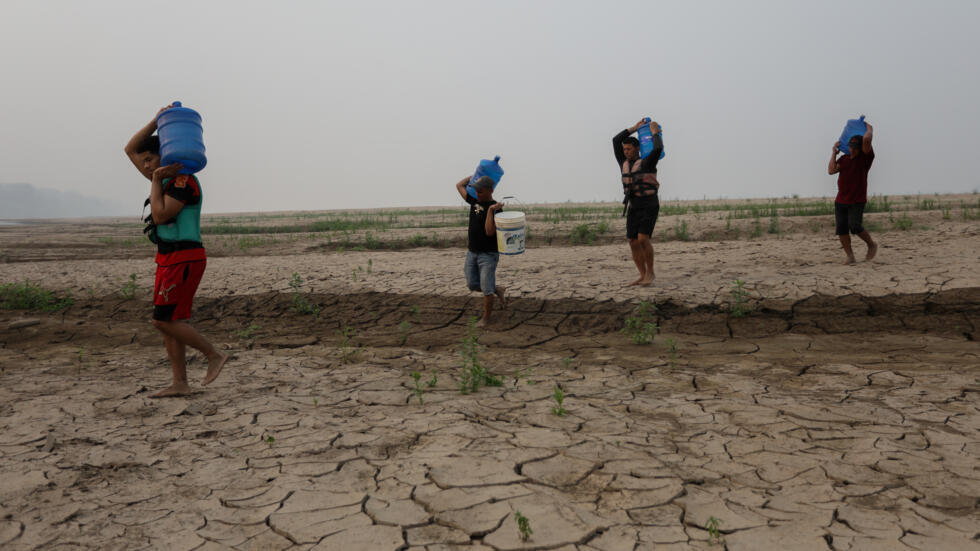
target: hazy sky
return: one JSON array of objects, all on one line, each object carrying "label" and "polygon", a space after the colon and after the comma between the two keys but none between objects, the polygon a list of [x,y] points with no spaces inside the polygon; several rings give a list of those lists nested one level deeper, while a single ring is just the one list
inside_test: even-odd
[{"label": "hazy sky", "polygon": [[91,1],[1,0],[0,7],[0,183],[19,182],[117,200],[137,211],[150,186],[131,166],[121,150],[130,137],[163,106],[176,99],[202,113],[209,164],[201,174],[207,212],[460,204],[452,186],[481,160],[499,154],[506,173],[495,195],[517,195],[523,202],[619,200],[621,193],[610,137],[647,114],[663,124],[666,156],[659,164],[663,198],[802,196],[834,195],[836,178],[825,174],[832,146],[847,119],[864,113],[875,127],[876,162],[870,176],[871,193],[968,192],[980,186],[976,161],[980,140],[979,1],[679,1],[675,2],[523,1],[252,2],[242,1]]}]

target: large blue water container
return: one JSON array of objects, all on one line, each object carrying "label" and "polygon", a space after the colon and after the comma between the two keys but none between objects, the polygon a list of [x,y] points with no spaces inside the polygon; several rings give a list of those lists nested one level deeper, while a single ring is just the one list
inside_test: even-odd
[{"label": "large blue water container", "polygon": [[196,111],[182,106],[180,101],[175,101],[172,108],[166,110],[159,114],[156,121],[160,144],[161,166],[166,166],[178,162],[182,164],[181,174],[193,174],[203,169],[207,162],[203,137],[202,118]]},{"label": "large blue water container", "polygon": [[[640,145],[640,157],[645,158],[654,150],[653,139],[653,135],[649,127],[651,119],[648,117],[643,119],[645,124],[641,125],[637,130],[638,138]],[[665,155],[665,151],[662,149],[659,157],[661,160]],[[662,126],[661,131],[660,133],[662,137]]]},{"label": "large blue water container", "polygon": [[840,152],[846,155],[850,154],[848,143],[851,137],[856,135],[863,136],[867,130],[867,126],[864,121],[866,116],[862,115],[857,119],[851,119],[846,122],[845,126],[840,138],[840,144],[839,148]]},{"label": "large blue water container", "polygon": [[500,156],[498,155],[492,160],[481,160],[471,179],[467,189],[470,196],[477,199],[475,190],[472,186],[477,180],[483,176],[489,176],[494,182],[494,191],[497,186],[505,171],[499,165]]}]

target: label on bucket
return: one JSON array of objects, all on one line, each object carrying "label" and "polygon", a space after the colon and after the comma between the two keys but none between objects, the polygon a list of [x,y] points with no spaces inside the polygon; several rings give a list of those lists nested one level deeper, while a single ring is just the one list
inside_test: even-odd
[{"label": "label on bucket", "polygon": [[498,250],[501,254],[510,255],[522,254],[525,250],[525,244],[526,228],[523,225],[519,228],[509,229],[501,229],[498,227],[496,231]]}]

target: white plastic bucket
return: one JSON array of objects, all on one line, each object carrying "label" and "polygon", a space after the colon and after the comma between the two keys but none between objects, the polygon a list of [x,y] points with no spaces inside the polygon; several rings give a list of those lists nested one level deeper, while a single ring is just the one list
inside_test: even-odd
[{"label": "white plastic bucket", "polygon": [[522,254],[525,250],[526,226],[525,213],[518,211],[506,211],[497,213],[494,218],[496,227],[496,233],[498,246],[498,250],[501,254],[510,255]]}]

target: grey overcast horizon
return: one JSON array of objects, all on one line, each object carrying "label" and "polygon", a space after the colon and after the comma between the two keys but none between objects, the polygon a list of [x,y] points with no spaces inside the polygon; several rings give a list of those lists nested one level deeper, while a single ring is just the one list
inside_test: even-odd
[{"label": "grey overcast horizon", "polygon": [[659,164],[664,199],[834,196],[837,178],[825,173],[832,147],[846,120],[864,113],[875,128],[876,161],[869,178],[870,194],[963,193],[980,188],[975,162],[980,124],[979,1],[926,2],[869,0],[810,2],[784,0],[635,2],[469,0],[318,2],[4,0],[0,5],[0,100],[0,183],[24,183],[106,199],[138,209],[150,187],[123,155],[123,145],[163,106],[176,99],[202,113],[209,166],[199,174],[205,189],[205,212],[346,209],[460,204],[453,183],[472,172],[480,159],[500,155],[506,173],[495,196],[514,195],[524,202],[619,201],[621,194],[610,138],[645,115],[663,125],[666,156]]}]

